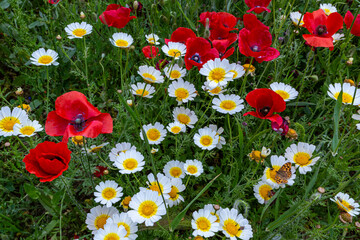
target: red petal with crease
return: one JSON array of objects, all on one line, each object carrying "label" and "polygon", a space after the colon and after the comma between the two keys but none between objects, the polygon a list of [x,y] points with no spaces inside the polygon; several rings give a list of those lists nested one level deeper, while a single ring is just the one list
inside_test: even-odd
[{"label": "red petal with crease", "polygon": [[63,135],[65,131],[67,126],[69,125],[70,121],[63,118],[62,118],[56,114],[56,111],[52,111],[48,114],[45,125],[45,133],[51,136],[61,136]]}]

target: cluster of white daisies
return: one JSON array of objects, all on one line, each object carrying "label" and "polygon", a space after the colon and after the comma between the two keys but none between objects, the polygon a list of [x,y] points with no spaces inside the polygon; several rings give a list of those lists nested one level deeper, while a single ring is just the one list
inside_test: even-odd
[{"label": "cluster of white daisies", "polygon": [[41,126],[37,120],[33,121],[29,119],[27,112],[19,107],[16,107],[11,110],[8,106],[0,108],[0,136],[8,137],[9,136],[30,137],[35,135],[35,133],[43,130],[42,126]]}]

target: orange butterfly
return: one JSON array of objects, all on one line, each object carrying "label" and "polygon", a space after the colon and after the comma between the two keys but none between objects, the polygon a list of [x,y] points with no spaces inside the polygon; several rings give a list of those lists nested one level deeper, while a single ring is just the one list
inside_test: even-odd
[{"label": "orange butterfly", "polygon": [[287,162],[277,171],[275,176],[275,180],[277,184],[286,184],[292,175],[292,174],[291,170],[292,166],[291,162]]}]

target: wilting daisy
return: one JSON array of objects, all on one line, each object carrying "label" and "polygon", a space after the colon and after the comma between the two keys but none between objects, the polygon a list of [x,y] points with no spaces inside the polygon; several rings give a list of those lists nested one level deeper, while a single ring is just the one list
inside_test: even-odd
[{"label": "wilting daisy", "polygon": [[20,125],[26,122],[28,122],[28,116],[26,112],[20,108],[14,108],[11,112],[11,109],[7,106],[0,108],[0,136],[4,136],[5,137],[15,135],[14,128],[15,124],[20,124]]},{"label": "wilting daisy", "polygon": [[193,160],[186,160],[185,164],[184,165],[185,174],[190,175],[192,175],[196,177],[200,176],[203,172],[203,166],[201,162],[195,159]]},{"label": "wilting daisy", "polygon": [[181,132],[185,132],[186,130],[186,125],[183,124],[179,122],[172,122],[174,123],[170,123],[167,127],[167,130],[172,133],[175,134],[179,134]]},{"label": "wilting daisy", "polygon": [[123,194],[122,192],[123,188],[119,186],[116,182],[111,180],[108,180],[104,182],[100,182],[95,188],[98,192],[94,192],[95,197],[95,202],[99,202],[104,205],[106,204],[107,207],[111,207],[113,203],[114,204],[119,201]]},{"label": "wilting daisy", "polygon": [[126,48],[130,47],[133,42],[133,40],[132,36],[126,33],[122,33],[122,32],[120,33],[114,33],[112,36],[112,38],[109,38],[110,41],[113,46],[121,48]]},{"label": "wilting daisy", "polygon": [[166,76],[167,77],[171,80],[178,79],[185,77],[186,73],[186,69],[179,67],[178,63],[171,66],[171,64],[170,64],[163,69],[165,70],[163,70]]},{"label": "wilting daisy", "polygon": [[128,211],[129,216],[133,221],[137,223],[141,223],[145,222],[145,226],[153,226],[155,222],[159,221],[161,218],[161,216],[166,214],[166,209],[163,203],[162,197],[156,192],[148,190],[143,190],[136,194],[132,197],[132,201],[130,202],[130,206],[133,210]]},{"label": "wilting daisy", "polygon": [[[358,112],[359,114],[353,114],[352,117],[353,119],[358,120],[360,121],[360,111],[359,109]],[[357,124],[356,125],[357,129],[360,130],[360,123],[359,123]]]},{"label": "wilting daisy", "polygon": [[266,182],[262,181],[261,181],[253,187],[254,194],[260,204],[264,204],[274,195],[273,188],[273,187]]},{"label": "wilting daisy", "polygon": [[[359,90],[357,91],[355,96],[354,96],[356,88],[355,87],[350,85],[350,83],[343,83],[342,88],[343,93],[342,94],[342,102],[345,104],[352,104],[353,101],[353,105],[359,105],[360,103],[360,92]],[[337,100],[338,97],[341,91],[341,84],[339,83],[335,83],[334,85],[332,84],[329,85],[329,88],[328,95],[332,98],[336,100]]]},{"label": "wilting daisy", "polygon": [[244,105],[241,103],[245,102],[238,96],[234,94],[226,95],[220,94],[218,97],[213,99],[212,102],[213,105],[212,108],[221,113],[228,114],[232,115],[239,112],[243,109],[244,109]]},{"label": "wilting daisy", "polygon": [[[157,145],[161,143],[164,139],[167,133],[163,125],[158,122],[157,121],[154,125],[152,124],[144,125],[143,128],[144,131],[150,144],[155,144]],[[143,133],[143,131],[140,131],[140,136],[142,140],[144,140]]]},{"label": "wilting daisy", "polygon": [[189,109],[182,107],[178,107],[174,109],[173,113],[174,121],[177,121],[191,128],[193,128],[195,123],[199,120],[198,119],[194,111],[192,111]]},{"label": "wilting daisy", "polygon": [[332,13],[337,12],[337,11],[336,7],[329,3],[325,3],[327,4],[320,4],[320,9],[322,9],[325,13],[326,15],[330,15]]},{"label": "wilting daisy", "polygon": [[235,79],[237,79],[241,77],[245,74],[245,70],[243,66],[235,63],[231,63],[233,64],[230,64],[230,72],[234,73],[232,78]]},{"label": "wilting daisy", "polygon": [[17,107],[27,111],[27,112],[31,111],[31,109],[30,105],[26,104],[22,104],[18,106]]},{"label": "wilting daisy", "polygon": [[121,174],[128,174],[137,172],[142,170],[145,164],[143,155],[135,150],[129,150],[124,153],[125,152],[121,152],[115,160],[114,165],[119,169]]},{"label": "wilting daisy", "polygon": [[169,199],[166,199],[166,203],[167,203],[169,207],[175,206],[184,201],[184,199],[179,193],[185,190],[185,185],[183,184],[181,179],[177,178],[173,178],[172,180],[171,178],[171,190],[169,193]]},{"label": "wilting daisy", "polygon": [[184,79],[179,79],[174,81],[169,85],[168,90],[168,92],[170,97],[175,97],[178,103],[179,104],[186,103],[186,102],[194,100],[194,98],[197,96],[195,87],[192,83],[182,80]]},{"label": "wilting daisy", "polygon": [[275,83],[270,84],[270,89],[271,89],[281,96],[284,100],[286,102],[294,99],[298,96],[298,92],[293,88],[289,85],[283,83],[277,82],[273,82]]},{"label": "wilting daisy", "polygon": [[152,45],[159,45],[160,43],[158,42],[159,38],[158,35],[152,33],[152,34],[145,35],[145,37],[148,43]]},{"label": "wilting daisy", "polygon": [[335,202],[338,205],[339,209],[348,213],[352,216],[354,216],[359,215],[360,211],[359,206],[360,205],[353,200],[355,199],[350,198],[350,196],[349,195],[345,193],[340,192],[333,198],[331,198],[331,201]]},{"label": "wilting daisy", "polygon": [[145,81],[149,83],[163,83],[164,81],[164,79],[160,71],[154,68],[154,67],[144,65],[139,67],[138,73],[144,80]]},{"label": "wilting daisy", "polygon": [[85,222],[87,226],[88,229],[93,231],[93,235],[99,229],[103,229],[105,224],[107,223],[107,220],[115,214],[119,214],[118,210],[116,208],[112,207],[101,206],[97,206],[97,207],[92,208],[88,214]]},{"label": "wilting daisy", "polygon": [[86,150],[84,149],[83,148],[83,152],[91,153],[92,155],[96,155],[96,153],[100,151],[103,147],[109,144],[109,142],[108,142],[101,144],[97,146],[98,145],[92,145],[88,148]]},{"label": "wilting daisy", "polygon": [[94,235],[94,240],[107,240],[112,239],[116,240],[125,239],[126,233],[127,233],[126,229],[122,226],[117,227],[119,226],[116,224],[112,223],[110,224],[106,224],[104,227],[104,229],[99,229]]},{"label": "wilting daisy", "polygon": [[137,234],[136,233],[138,230],[137,224],[133,222],[129,216],[128,217],[128,213],[123,212],[119,214],[114,214],[112,217],[107,220],[107,224],[116,224],[118,227],[123,226],[125,229],[127,234],[124,236],[130,240],[134,240],[137,238]]},{"label": "wilting daisy", "polygon": [[218,145],[219,138],[217,135],[216,131],[215,131],[208,127],[203,128],[199,129],[198,133],[195,134],[193,140],[194,138],[194,143],[202,149],[205,150],[211,150],[216,147],[217,143]]},{"label": "wilting daisy", "polygon": [[112,148],[109,154],[110,161],[115,162],[116,158],[123,152],[124,153],[127,151],[131,150],[135,150],[136,152],[136,147],[131,145],[131,143],[125,142],[120,142],[122,143],[117,143],[115,146],[115,148]]},{"label": "wilting daisy", "polygon": [[303,15],[299,12],[291,12],[290,14],[290,18],[293,24],[297,26],[301,26],[300,27],[304,25],[303,19]]},{"label": "wilting daisy", "polygon": [[129,207],[129,205],[131,200],[131,196],[129,196],[125,197],[121,202],[121,205],[124,209],[126,212],[127,210]]},{"label": "wilting daisy", "polygon": [[156,174],[158,181],[156,180],[154,175],[151,173],[146,177],[148,178],[147,185],[148,183],[148,188],[139,187],[141,191],[148,190],[154,191],[158,193],[158,194],[160,197],[162,192],[164,198],[166,199],[170,198],[169,197],[168,193],[171,191],[171,180],[163,174],[161,173]]},{"label": "wilting daisy", "polygon": [[[276,189],[280,187],[284,188],[286,184],[290,186],[294,185],[294,180],[296,176],[295,171],[295,167],[294,167],[289,164],[285,165],[286,163],[290,163],[290,161],[286,161],[284,157],[282,156],[278,156],[275,155],[271,156],[271,168],[267,167],[265,168],[263,178],[262,176],[262,181],[266,182],[274,188]],[[291,166],[287,168],[285,168],[289,165]]]},{"label": "wilting daisy", "polygon": [[32,53],[31,57],[30,59],[32,64],[39,66],[43,65],[46,66],[52,65],[56,66],[60,64],[59,63],[55,61],[58,59],[58,55],[55,51],[50,49],[46,50],[44,48],[40,48],[40,49]]},{"label": "wilting daisy", "polygon": [[216,96],[223,93],[225,91],[224,88],[225,87],[218,86],[212,89],[210,87],[208,82],[205,82],[203,86],[202,87],[203,90],[208,92],[210,96]]},{"label": "wilting daisy", "polygon": [[226,59],[221,60],[220,58],[216,58],[215,60],[210,60],[203,65],[199,72],[202,75],[207,77],[208,84],[211,89],[212,89],[218,86],[226,86],[228,82],[232,81],[233,79],[234,72],[231,72],[232,69],[228,60]]},{"label": "wilting daisy", "polygon": [[86,141],[84,137],[80,135],[72,137],[71,138],[72,142],[76,145],[81,146],[83,146],[85,141]]},{"label": "wilting daisy", "polygon": [[162,45],[162,50],[167,56],[172,57],[175,59],[179,59],[181,57],[185,56],[186,52],[186,45],[178,42],[168,42],[168,44],[163,46]]},{"label": "wilting daisy", "polygon": [[177,160],[174,160],[167,162],[165,166],[164,167],[164,171],[165,175],[169,178],[184,178],[185,176],[184,167],[184,163]]},{"label": "wilting daisy", "polygon": [[212,124],[211,125],[210,123],[209,128],[216,132],[216,136],[217,135],[219,139],[217,145],[215,146],[219,149],[222,149],[222,146],[226,144],[226,141],[224,137],[220,136],[223,132],[224,130],[221,126],[219,129],[216,125]]},{"label": "wilting daisy", "polygon": [[40,125],[38,121],[34,120],[34,121],[29,120],[29,119],[20,124],[18,123],[16,123],[13,128],[14,134],[15,135],[19,135],[19,137],[29,137],[34,136],[36,132],[39,132],[43,130],[42,126]]},{"label": "wilting daisy", "polygon": [[71,39],[77,38],[81,38],[86,35],[90,34],[92,31],[92,25],[85,23],[87,22],[82,22],[80,23],[76,22],[70,24],[65,27],[65,30],[68,35],[68,38]]},{"label": "wilting daisy", "polygon": [[336,33],[332,35],[333,41],[333,43],[336,43],[337,41],[344,40],[344,36],[346,36],[344,34]]},{"label": "wilting daisy", "polygon": [[271,150],[266,148],[267,147],[262,147],[262,150],[260,151],[256,150],[252,150],[252,152],[248,154],[248,155],[251,161],[252,160],[253,160],[257,162],[257,163],[261,162],[262,164],[264,160],[269,154],[270,156]]},{"label": "wilting daisy", "polygon": [[195,231],[193,233],[194,237],[195,236],[199,235],[207,238],[208,237],[214,236],[217,231],[218,231],[220,226],[218,222],[215,221],[217,220],[216,216],[212,215],[211,214],[209,210],[199,209],[198,211],[194,211],[192,215],[193,216],[193,220],[191,222],[192,227]]},{"label": "wilting daisy", "polygon": [[239,214],[238,210],[233,208],[232,209],[226,208],[219,211],[220,224],[220,228],[219,229],[223,232],[226,237],[232,239],[230,240],[235,240],[239,238],[245,240],[247,240],[253,237],[253,235],[252,228],[247,219],[246,219],[241,215],[243,214]]},{"label": "wilting daisy", "polygon": [[134,95],[141,96],[147,98],[152,98],[153,96],[151,95],[155,92],[155,88],[148,84],[142,83],[138,83],[136,84],[132,84],[131,86],[132,90],[132,94]]},{"label": "wilting daisy", "polygon": [[285,158],[290,161],[295,163],[295,167],[299,169],[300,174],[307,174],[305,173],[312,171],[311,166],[315,165],[316,163],[320,158],[321,157],[318,157],[312,158],[312,155],[315,150],[316,146],[314,145],[302,142],[300,142],[296,145],[297,144],[291,144],[285,151]]}]

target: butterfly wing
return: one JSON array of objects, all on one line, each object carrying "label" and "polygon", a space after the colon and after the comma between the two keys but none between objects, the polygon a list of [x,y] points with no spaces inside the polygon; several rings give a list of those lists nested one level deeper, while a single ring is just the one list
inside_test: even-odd
[{"label": "butterfly wing", "polygon": [[291,172],[291,168],[292,166],[291,162],[287,162],[278,170],[275,176],[275,181],[279,184],[286,184],[290,178],[292,174]]}]

